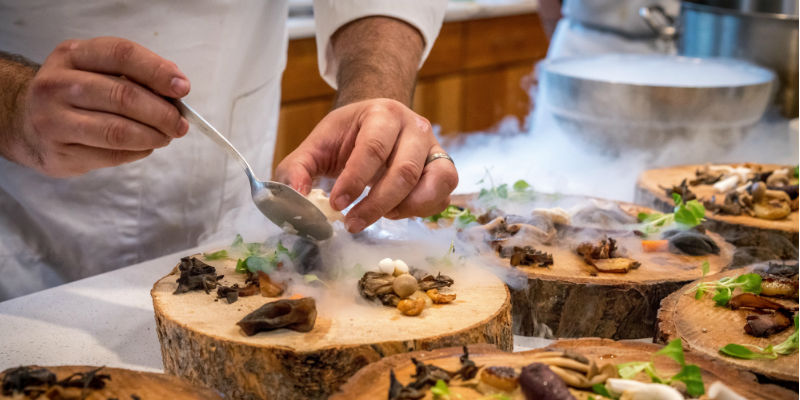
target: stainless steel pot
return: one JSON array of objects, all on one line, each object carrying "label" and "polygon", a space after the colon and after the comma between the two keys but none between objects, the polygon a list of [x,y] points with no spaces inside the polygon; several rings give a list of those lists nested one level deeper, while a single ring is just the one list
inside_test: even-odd
[{"label": "stainless steel pot", "polygon": [[776,99],[784,116],[794,118],[798,116],[798,0],[755,1],[751,0],[684,0],[681,4],[681,12],[678,22],[671,22],[658,7],[647,7],[640,10],[640,15],[664,38],[677,38],[679,54],[696,57],[729,57],[751,61],[774,70],[777,74],[779,81]]},{"label": "stainless steel pot", "polygon": [[771,98],[774,75],[770,70],[742,61],[723,58],[693,58],[655,54],[600,55],[602,56],[570,57],[548,60],[539,65],[539,91],[536,104],[556,117],[557,121],[566,127],[566,131],[611,152],[629,148],[658,150],[661,146],[677,138],[687,139],[709,137],[721,146],[737,143],[741,135],[761,118]]}]

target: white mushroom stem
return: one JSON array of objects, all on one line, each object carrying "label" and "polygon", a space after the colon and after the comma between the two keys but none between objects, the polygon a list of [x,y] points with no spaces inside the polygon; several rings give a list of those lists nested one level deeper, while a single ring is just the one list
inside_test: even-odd
[{"label": "white mushroom stem", "polygon": [[739,182],[739,176],[735,175],[732,175],[722,179],[713,185],[715,190],[720,193],[725,193],[729,191],[735,187]]},{"label": "white mushroom stem", "polygon": [[716,381],[709,387],[708,392],[708,397],[713,400],[746,400],[746,398],[742,396],[735,392],[720,381]]},{"label": "white mushroom stem", "polygon": [[561,367],[566,368],[580,372],[585,373],[589,372],[589,365],[581,363],[577,361],[570,359],[561,357],[559,358],[552,358],[538,359],[537,362],[543,363],[548,365]]},{"label": "white mushroom stem", "polygon": [[684,400],[683,396],[679,391],[672,387],[667,385],[654,383],[644,383],[636,381],[611,378],[606,381],[606,386],[611,394],[619,395],[623,398],[633,400]]}]

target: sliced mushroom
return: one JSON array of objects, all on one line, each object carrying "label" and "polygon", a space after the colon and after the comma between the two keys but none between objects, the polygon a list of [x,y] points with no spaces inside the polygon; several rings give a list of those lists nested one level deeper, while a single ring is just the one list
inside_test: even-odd
[{"label": "sliced mushroom", "polygon": [[427,291],[426,292],[427,296],[431,299],[434,304],[445,304],[450,303],[456,299],[456,293],[450,294],[443,294],[438,291],[438,289],[432,289]]},{"label": "sliced mushroom", "polygon": [[485,368],[481,371],[480,378],[482,382],[495,388],[498,389],[509,392],[514,391],[518,385],[518,381],[519,377],[514,368],[501,366],[491,366]]},{"label": "sliced mushroom", "polygon": [[[772,199],[765,199],[758,203],[753,204],[754,217],[771,220],[783,219],[791,213],[791,207],[790,205],[791,201],[782,201],[774,198]],[[779,192],[781,193],[786,194],[783,192]]]},{"label": "sliced mushroom", "polygon": [[267,303],[250,313],[237,323],[242,329],[246,335],[251,336],[259,332],[275,330],[276,329],[285,328],[301,332],[307,332],[312,330],[314,326],[317,314],[315,302],[313,298],[308,297],[294,300],[284,299]]},{"label": "sliced mushroom", "polygon": [[279,297],[284,291],[284,286],[276,282],[273,282],[268,274],[262,271],[258,271],[258,278],[261,295],[265,297]]}]

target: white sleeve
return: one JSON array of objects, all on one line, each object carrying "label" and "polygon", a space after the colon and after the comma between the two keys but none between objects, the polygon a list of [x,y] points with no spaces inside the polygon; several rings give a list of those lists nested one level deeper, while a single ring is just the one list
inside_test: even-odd
[{"label": "white sleeve", "polygon": [[447,4],[447,0],[314,0],[314,15],[316,27],[317,56],[320,75],[331,87],[336,88],[337,63],[334,58],[330,37],[342,26],[357,19],[369,16],[386,16],[401,20],[415,27],[421,34],[425,42],[425,46],[419,66],[421,66],[427,57],[440,30]]}]

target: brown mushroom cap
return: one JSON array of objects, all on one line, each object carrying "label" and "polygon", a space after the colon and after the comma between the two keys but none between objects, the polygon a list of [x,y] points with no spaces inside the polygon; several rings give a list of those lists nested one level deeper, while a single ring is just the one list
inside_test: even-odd
[{"label": "brown mushroom cap", "polygon": [[407,298],[418,290],[419,286],[416,278],[409,274],[401,274],[395,278],[392,284],[393,291],[401,298]]}]

